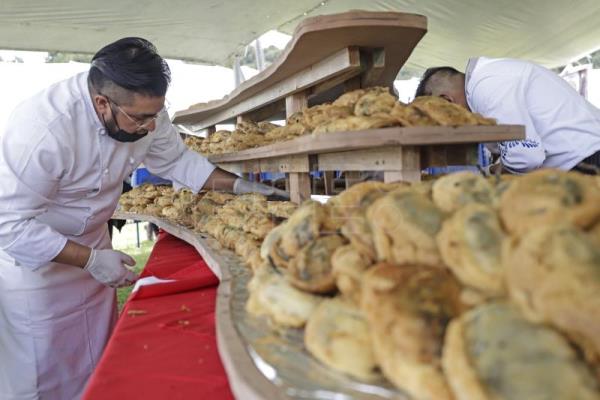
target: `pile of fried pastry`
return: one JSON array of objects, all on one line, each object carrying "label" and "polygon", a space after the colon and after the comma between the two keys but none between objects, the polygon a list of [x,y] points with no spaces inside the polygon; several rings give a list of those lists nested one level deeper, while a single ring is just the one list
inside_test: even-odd
[{"label": "pile of fried pastry", "polygon": [[189,135],[185,140],[187,146],[193,150],[205,155],[213,155],[234,152],[288,140],[307,134],[316,134],[373,129],[395,126],[436,126],[494,125],[496,121],[471,112],[461,106],[447,101],[441,97],[425,96],[417,98],[408,105],[399,101],[385,87],[374,87],[365,89],[359,89],[344,94],[331,103],[317,105],[291,115],[284,126],[279,126],[266,121],[257,123],[246,121],[237,124],[234,131],[220,130],[212,134],[206,139]]},{"label": "pile of fried pastry", "polygon": [[263,240],[274,227],[292,214],[297,207],[294,203],[282,201],[268,201],[265,196],[253,193],[236,196],[228,193],[213,191],[197,194],[185,189],[175,192],[171,186],[151,185],[145,184],[123,194],[119,201],[119,211],[148,215],[166,219],[171,222],[199,233],[207,233],[214,237],[225,248],[233,250],[251,269],[261,265],[260,246]]},{"label": "pile of fried pastry", "polygon": [[249,284],[248,312],[268,320],[277,328],[303,328],[305,347],[318,361],[359,381],[383,382],[384,378],[416,400],[600,399],[600,182],[597,178],[573,172],[540,170],[524,176],[485,178],[472,172],[461,172],[417,184],[366,182],[357,184],[324,204],[308,200],[265,237],[260,250],[262,261]]}]

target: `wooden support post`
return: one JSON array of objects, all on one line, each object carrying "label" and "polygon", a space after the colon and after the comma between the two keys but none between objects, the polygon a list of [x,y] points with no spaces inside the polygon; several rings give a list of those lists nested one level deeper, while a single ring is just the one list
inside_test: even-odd
[{"label": "wooden support post", "polygon": [[376,85],[380,80],[385,68],[385,50],[382,48],[376,48],[371,51],[368,55],[367,67],[365,71],[362,76],[361,87],[370,87]]},{"label": "wooden support post", "polygon": [[[310,199],[311,191],[310,174],[307,172],[289,172],[289,189],[291,201],[299,204],[305,200]],[[308,101],[308,97],[306,92],[299,92],[286,97],[286,117],[288,117],[294,113],[302,110],[307,107]]]},{"label": "wooden support post", "polygon": [[405,146],[401,148],[401,153],[400,157],[401,161],[401,168],[398,170],[394,170],[384,171],[384,180],[386,183],[391,182],[403,181],[410,182],[417,182],[421,180],[421,172],[420,151],[418,147],[412,146]]},{"label": "wooden support post", "polygon": [[334,171],[324,171],[323,177],[324,181],[324,185],[325,195],[333,195],[334,191]]},{"label": "wooden support post", "polygon": [[344,91],[347,92],[359,89],[361,88],[362,81],[362,77],[361,76],[357,76],[353,78],[348,80],[343,84],[344,88]]},{"label": "wooden support post", "polygon": [[286,97],[286,118],[290,116],[296,112],[301,111],[308,106],[308,100],[306,92],[299,92]]},{"label": "wooden support post", "polygon": [[291,201],[299,204],[306,200],[310,199],[311,192],[310,175],[307,173],[290,173],[289,175],[290,197]]},{"label": "wooden support post", "polygon": [[206,137],[208,138],[213,134],[216,132],[216,127],[217,126],[213,125],[206,128]]},{"label": "wooden support post", "polygon": [[244,122],[250,121],[250,119],[245,115],[238,115],[236,119],[236,124],[238,124]]}]

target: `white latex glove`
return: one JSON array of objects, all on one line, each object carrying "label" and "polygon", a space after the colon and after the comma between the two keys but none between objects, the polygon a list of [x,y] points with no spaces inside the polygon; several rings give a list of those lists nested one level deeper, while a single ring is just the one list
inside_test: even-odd
[{"label": "white latex glove", "polygon": [[248,181],[238,178],[234,181],[233,190],[234,194],[257,193],[262,194],[268,197],[273,197],[273,196],[284,199],[289,199],[289,193],[261,183]]},{"label": "white latex glove", "polygon": [[90,273],[94,279],[108,286],[115,288],[132,285],[138,278],[137,274],[125,267],[124,264],[131,266],[135,265],[135,260],[124,252],[108,249],[99,250],[93,249],[84,269]]}]

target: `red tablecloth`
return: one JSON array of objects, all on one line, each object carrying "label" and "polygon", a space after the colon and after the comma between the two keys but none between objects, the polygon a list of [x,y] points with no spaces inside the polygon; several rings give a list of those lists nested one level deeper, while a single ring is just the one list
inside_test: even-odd
[{"label": "red tablecloth", "polygon": [[153,275],[163,279],[177,279],[177,282],[143,287],[129,299],[125,305],[117,325],[100,362],[90,379],[83,398],[88,400],[111,399],[233,399],[228,381],[217,351],[214,313],[218,280],[192,246],[168,234],[161,234],[141,276]]}]

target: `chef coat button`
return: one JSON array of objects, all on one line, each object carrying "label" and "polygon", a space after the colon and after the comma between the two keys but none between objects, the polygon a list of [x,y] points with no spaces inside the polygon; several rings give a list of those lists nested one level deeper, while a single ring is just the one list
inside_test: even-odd
[{"label": "chef coat button", "polygon": [[134,164],[135,163],[135,159],[132,157],[129,158],[129,163],[132,164]]},{"label": "chef coat button", "polygon": [[103,172],[105,175],[108,174],[109,171],[108,168],[105,168]]}]

